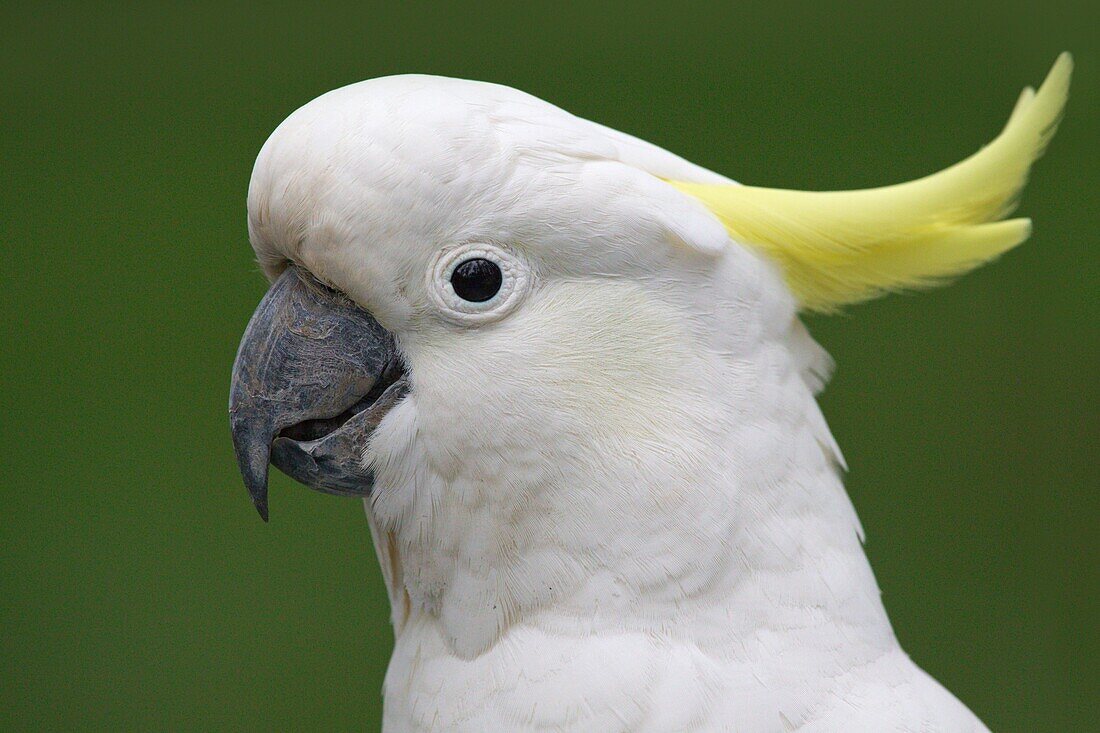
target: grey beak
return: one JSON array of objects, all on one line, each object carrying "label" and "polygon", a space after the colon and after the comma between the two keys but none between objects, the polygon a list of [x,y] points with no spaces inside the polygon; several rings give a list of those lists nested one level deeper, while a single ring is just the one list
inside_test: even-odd
[{"label": "grey beak", "polygon": [[341,294],[322,285],[297,266],[289,266],[266,293],[246,328],[233,368],[229,406],[233,442],[241,472],[255,507],[266,522],[268,518],[268,462],[293,478],[317,490],[338,494],[367,495],[373,486],[373,473],[364,463],[364,452],[371,433],[385,414],[408,390],[393,336],[368,313]]}]

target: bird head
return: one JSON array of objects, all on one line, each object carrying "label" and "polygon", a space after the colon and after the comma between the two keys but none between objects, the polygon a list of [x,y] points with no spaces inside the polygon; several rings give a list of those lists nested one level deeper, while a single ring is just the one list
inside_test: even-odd
[{"label": "bird head", "polygon": [[697,572],[716,552],[727,556],[761,496],[751,487],[773,485],[800,464],[827,473],[837,460],[812,398],[828,373],[828,357],[808,338],[797,317],[799,309],[829,310],[898,287],[927,284],[990,259],[1026,237],[1026,222],[999,222],[1057,119],[1068,81],[1068,59],[1038,94],[1026,94],[1001,138],[972,159],[928,179],[885,189],[827,194],[742,187],[647,143],[586,121],[521,92],[495,85],[423,76],[370,80],[325,94],[294,113],[269,137],[257,160],[248,193],[249,237],[271,287],[249,323],[234,366],[230,405],[233,438],[246,486],[266,520],[268,463],[315,490],[367,496],[370,517],[401,577],[390,580],[409,604],[440,616],[457,648],[473,654],[518,615],[583,587],[583,579],[606,572],[629,593],[665,577],[663,588],[707,583]]}]

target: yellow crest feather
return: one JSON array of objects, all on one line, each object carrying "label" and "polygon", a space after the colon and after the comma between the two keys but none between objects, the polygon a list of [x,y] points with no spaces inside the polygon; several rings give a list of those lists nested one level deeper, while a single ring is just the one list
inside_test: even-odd
[{"label": "yellow crest feather", "polygon": [[1069,53],[1061,54],[1038,92],[1025,88],[1000,136],[976,154],[938,173],[906,183],[873,189],[825,192],[785,190],[730,184],[705,184],[671,181],[671,185],[701,201],[725,226],[734,240],[762,251],[782,266],[788,284],[805,309],[827,312],[892,290],[933,285],[974,268],[1024,241],[1030,234],[1029,219],[1000,220],[1013,210],[1032,163],[1041,156],[1054,133],[1066,102],[1073,64]]}]

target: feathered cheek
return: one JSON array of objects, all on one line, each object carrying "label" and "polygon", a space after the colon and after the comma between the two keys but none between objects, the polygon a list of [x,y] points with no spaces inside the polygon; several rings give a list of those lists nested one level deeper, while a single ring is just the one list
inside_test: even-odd
[{"label": "feathered cheek", "polygon": [[374,471],[376,483],[375,491],[386,492],[413,482],[419,465],[426,461],[423,446],[418,442],[417,413],[417,395],[411,391],[403,400],[387,413],[372,435],[363,459]]}]

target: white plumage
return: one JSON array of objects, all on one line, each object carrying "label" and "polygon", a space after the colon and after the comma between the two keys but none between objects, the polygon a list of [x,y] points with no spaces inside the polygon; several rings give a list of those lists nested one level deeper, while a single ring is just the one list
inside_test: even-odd
[{"label": "white plumage", "polygon": [[[986,730],[969,710],[909,660],[894,637],[861,545],[861,528],[840,481],[842,459],[813,397],[829,376],[830,359],[805,331],[780,267],[759,250],[732,241],[724,224],[699,200],[666,181],[730,185],[730,181],[649,144],[582,119],[518,91],[486,83],[404,75],[355,84],[320,97],[288,117],[262,149],[249,191],[249,229],[259,260],[271,275],[293,261],[353,298],[396,335],[409,370],[412,393],[383,419],[367,453],[378,480],[367,510],[393,606],[396,646],[385,682],[385,731],[410,731],[907,731],[924,733]],[[434,265],[454,248],[487,251],[507,262],[508,304],[452,310]]]}]

